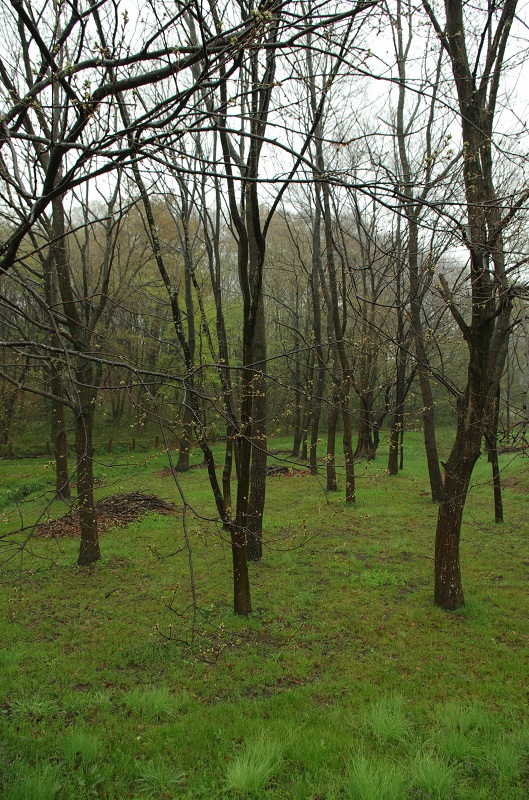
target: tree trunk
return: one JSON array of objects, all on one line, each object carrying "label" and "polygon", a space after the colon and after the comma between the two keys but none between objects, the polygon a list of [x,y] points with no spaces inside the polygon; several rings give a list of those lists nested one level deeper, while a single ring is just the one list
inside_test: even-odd
[{"label": "tree trunk", "polygon": [[425,345],[422,317],[422,299],[423,293],[420,286],[418,259],[418,223],[416,218],[410,214],[408,221],[410,237],[409,245],[410,299],[410,314],[412,322],[415,342],[415,351],[423,411],[423,432],[432,500],[434,502],[441,502],[444,491],[438,454],[435,430],[435,408],[429,373],[428,358]]},{"label": "tree trunk", "polygon": [[317,394],[313,399],[313,409],[311,425],[310,448],[309,453],[310,475],[318,475],[317,447],[318,443],[319,425],[321,410],[322,396],[324,381],[325,369],[323,364],[323,371],[318,366],[317,385],[316,390]]},{"label": "tree trunk", "polygon": [[486,447],[488,455],[488,460],[492,467],[494,502],[495,523],[503,523],[503,510],[501,480],[499,468],[497,444],[498,434],[499,414],[500,394],[499,390],[493,402],[492,419],[490,429],[485,434]]},{"label": "tree trunk", "polygon": [[398,455],[399,457],[399,450],[400,432],[402,424],[402,412],[396,410],[394,416],[390,433],[388,464],[388,473],[391,475],[397,475],[399,470]]},{"label": "tree trunk", "polygon": [[320,275],[322,271],[321,244],[321,187],[316,184],[317,200],[314,212],[314,218],[312,236],[312,270],[310,282],[313,318],[314,350],[316,362],[316,377],[312,400],[312,418],[310,444],[310,471],[312,475],[318,474],[317,450],[319,427],[325,382],[325,365],[322,341],[322,332],[320,286]]},{"label": "tree trunk", "polygon": [[300,367],[297,359],[296,358],[295,387],[294,395],[295,399],[293,426],[293,444],[291,456],[297,459],[300,455],[300,451],[302,439],[302,412],[303,394],[301,389],[300,372]]},{"label": "tree trunk", "polygon": [[[265,378],[263,374],[256,373],[253,385],[252,460],[250,482],[250,498],[248,514],[247,539],[247,560],[254,562],[262,559],[263,553],[263,533],[262,529],[266,492],[267,436],[267,396]],[[254,357],[259,369],[263,368],[266,362],[265,316],[263,299],[261,297],[257,317],[254,345]]]},{"label": "tree trunk", "polygon": [[[60,401],[63,396],[62,367],[59,359],[51,357],[49,366],[50,372],[50,389],[54,398],[51,402],[51,438],[53,443],[56,475],[56,494],[61,499],[69,499],[71,495],[68,466],[66,426],[64,403]],[[57,269],[60,260],[65,258],[65,243],[59,241],[50,247],[47,257],[43,259],[44,283],[45,299],[51,309],[57,306],[57,289],[56,284],[57,278],[53,268]],[[53,218],[54,232],[59,238],[65,235],[64,221],[57,208]],[[51,336],[51,345],[59,350],[62,344],[56,329]]]},{"label": "tree trunk", "polygon": [[233,460],[233,433],[228,427],[227,434],[227,438],[225,452],[225,457],[222,477],[223,495],[224,505],[227,513],[230,517],[232,513],[231,480]]},{"label": "tree trunk", "polygon": [[[408,232],[407,255],[409,271],[410,314],[415,344],[415,351],[423,408],[423,431],[432,498],[433,502],[441,502],[443,495],[443,485],[436,444],[434,405],[428,369],[428,363],[422,319],[424,294],[431,282],[432,270],[425,270],[421,276],[419,269],[419,222],[428,194],[429,177],[418,180],[414,177],[410,166],[409,151],[411,144],[408,138],[411,131],[409,122],[405,122],[404,115],[406,105],[405,101],[408,82],[406,76],[406,67],[411,39],[405,44],[403,40],[403,17],[400,4],[397,6],[397,60],[399,75],[399,90],[396,125],[399,157],[402,173],[402,180],[407,198],[403,205],[407,222]],[[435,120],[434,105],[432,104],[426,130],[426,151],[428,155],[425,159],[426,177],[436,159],[431,152],[431,130]],[[401,470],[403,465],[403,416],[400,430],[401,448]],[[437,80],[433,88],[432,103],[437,94]],[[422,182],[424,186],[416,199],[415,193]]]},{"label": "tree trunk", "polygon": [[100,553],[93,487],[94,483],[93,472],[93,400],[95,393],[92,387],[93,377],[90,365],[84,365],[76,373],[79,408],[75,418],[75,430],[77,465],[77,493],[81,535],[80,549],[77,562],[79,566],[86,566],[100,559]]},{"label": "tree trunk", "polygon": [[231,532],[231,543],[233,570],[233,583],[234,613],[241,616],[246,616],[251,613],[251,605],[246,543],[246,534],[245,529],[233,525]]},{"label": "tree trunk", "polygon": [[494,496],[494,501],[495,523],[503,523],[504,519],[503,513],[502,492],[497,448],[495,445],[492,452],[492,457],[491,461],[492,465]]},{"label": "tree trunk", "polygon": [[395,410],[391,428],[388,464],[388,471],[390,475],[398,475],[398,459],[399,441],[404,421],[404,411],[406,375],[406,366],[407,356],[405,344],[404,325],[404,313],[402,297],[402,278],[400,266],[401,260],[401,244],[400,219],[397,234],[397,256],[398,262],[396,295],[397,325],[397,339],[398,345],[396,353],[396,373]]},{"label": "tree trunk", "polygon": [[[53,399],[52,404],[51,427],[51,436],[53,444],[56,470],[56,493],[59,498],[65,500],[70,498],[71,494],[68,467],[67,444],[65,413],[64,403],[57,399]],[[51,378],[50,382],[51,392],[55,398],[61,398],[63,393],[62,382],[59,368],[52,360],[51,365]]]},{"label": "tree trunk", "polygon": [[465,34],[465,6],[461,0],[445,0],[446,26],[442,28],[427,0],[423,0],[424,7],[450,60],[458,97],[463,146],[463,174],[467,217],[465,239],[469,254],[469,282],[471,293],[470,323],[456,304],[444,276],[439,276],[443,296],[468,346],[469,360],[465,391],[458,401],[458,425],[453,449],[446,467],[445,492],[439,511],[436,541],[435,603],[450,610],[463,603],[458,551],[462,513],[473,468],[480,451],[481,440],[491,421],[487,418],[500,385],[508,347],[512,301],[506,268],[503,236],[508,215],[504,213],[501,200],[497,199],[493,178],[493,153],[492,148],[495,106],[511,24],[516,14],[516,2],[506,2],[493,23],[490,14],[486,19],[491,26],[481,61],[487,65],[481,76],[471,69]]},{"label": "tree trunk", "polygon": [[185,472],[189,471],[190,465],[190,456],[193,438],[193,411],[187,400],[187,389],[186,389],[183,403],[182,426],[182,433],[179,442],[179,457],[175,469],[179,472]]},{"label": "tree trunk", "polygon": [[445,495],[439,507],[435,546],[435,604],[446,610],[454,610],[464,605],[464,599],[460,568],[459,545],[463,510],[472,469],[457,467],[455,472],[446,472],[445,485]]},{"label": "tree trunk", "polygon": [[352,443],[352,422],[349,408],[350,392],[350,379],[346,378],[341,387],[341,403],[343,423],[343,449],[345,461],[345,477],[346,481],[345,494],[346,503],[354,503],[356,499],[355,486],[354,457]]},{"label": "tree trunk", "polygon": [[437,503],[442,501],[444,491],[436,440],[435,425],[435,413],[433,396],[430,379],[426,368],[423,364],[418,364],[418,371],[423,407],[423,432],[432,500]]},{"label": "tree trunk", "polygon": [[338,417],[338,409],[339,399],[338,388],[335,381],[333,381],[333,393],[331,406],[329,412],[327,428],[326,474],[328,492],[337,491],[337,483],[335,459],[336,439],[336,433]]},{"label": "tree trunk", "polygon": [[318,475],[317,447],[319,431],[319,423],[321,411],[321,399],[317,396],[314,403],[311,428],[310,447],[309,453],[310,475]]},{"label": "tree trunk", "polygon": [[453,610],[464,605],[464,599],[460,568],[459,546],[463,511],[473,470],[480,453],[480,446],[483,430],[483,409],[480,402],[468,404],[463,397],[458,400],[459,417],[456,437],[452,451],[445,465],[445,478],[444,495],[439,507],[435,547],[435,603],[446,610]]},{"label": "tree trunk", "polygon": [[305,396],[303,411],[302,433],[300,456],[300,458],[305,464],[308,459],[308,428],[310,424],[311,416],[311,405],[309,397]]},{"label": "tree trunk", "polygon": [[354,455],[355,458],[366,458],[370,460],[375,457],[375,450],[373,438],[373,411],[372,407],[373,399],[373,392],[368,392],[360,396],[359,419],[357,445]]},{"label": "tree trunk", "polygon": [[403,346],[399,345],[397,359],[396,398],[395,410],[390,433],[390,438],[388,462],[388,471],[390,475],[397,475],[399,470],[399,445],[404,423],[405,380],[406,356]]}]

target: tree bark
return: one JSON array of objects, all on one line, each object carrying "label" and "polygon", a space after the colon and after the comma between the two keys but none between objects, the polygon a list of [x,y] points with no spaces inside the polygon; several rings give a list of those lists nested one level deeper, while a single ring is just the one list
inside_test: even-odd
[{"label": "tree bark", "polygon": [[336,380],[334,376],[333,383],[333,391],[331,404],[328,417],[327,430],[326,467],[327,492],[337,491],[337,482],[335,458],[336,440],[336,433],[339,409],[339,392]]},{"label": "tree bark", "polygon": [[[58,399],[54,399],[52,403],[51,424],[51,435],[53,444],[56,472],[56,493],[59,498],[64,500],[69,499],[71,494],[69,477],[65,409],[64,404]],[[63,392],[62,379],[59,367],[52,361],[50,367],[51,371],[50,388],[55,398],[61,398]]]},{"label": "tree bark", "polygon": [[[506,274],[503,232],[510,218],[509,212],[504,215],[494,187],[492,149],[494,116],[503,63],[511,25],[516,13],[516,0],[507,0],[495,17],[496,31],[491,29],[483,56],[482,75],[471,69],[466,41],[463,0],[445,0],[446,30],[442,29],[428,1],[422,1],[439,39],[450,59],[458,97],[463,143],[463,173],[467,220],[465,240],[469,252],[471,301],[470,323],[456,305],[445,279],[441,277],[443,295],[468,346],[469,358],[465,392],[458,398],[458,423],[454,445],[446,466],[445,492],[439,511],[436,539],[435,578],[435,602],[443,608],[452,609],[464,603],[459,566],[459,542],[463,509],[473,468],[479,454],[482,437],[491,422],[491,409],[500,384],[507,352],[513,299]],[[486,20],[492,24],[492,16]]]},{"label": "tree bark", "polygon": [[324,351],[322,341],[322,327],[320,289],[320,275],[322,271],[321,238],[321,187],[316,186],[317,195],[314,213],[312,236],[312,267],[310,279],[311,298],[312,304],[315,368],[316,374],[312,399],[312,415],[310,445],[310,471],[313,476],[318,474],[317,450],[319,429],[325,382],[325,370]]},{"label": "tree bark", "polygon": [[182,433],[179,439],[179,454],[177,463],[175,468],[177,472],[185,472],[189,471],[190,465],[190,455],[192,447],[193,435],[193,422],[194,418],[193,411],[186,397],[187,393],[187,388],[184,395],[182,418]]},{"label": "tree bark", "polygon": [[463,511],[473,470],[480,453],[483,408],[480,410],[480,402],[470,404],[469,408],[470,414],[466,413],[466,403],[463,397],[458,402],[458,424],[456,438],[451,454],[445,465],[445,491],[439,507],[435,547],[435,603],[446,610],[453,610],[465,604],[461,576],[459,549]]},{"label": "tree bark", "polygon": [[79,566],[86,566],[100,559],[100,553],[93,487],[94,483],[93,468],[93,401],[95,397],[93,370],[89,363],[81,360],[80,365],[76,372],[78,408],[75,418],[75,433],[77,464],[77,493],[81,535],[80,549],[77,562]]},{"label": "tree bark", "polygon": [[[252,436],[252,458],[250,482],[250,498],[248,515],[247,538],[247,556],[249,561],[253,562],[261,560],[263,556],[263,518],[266,494],[267,434],[267,402],[266,379],[262,373],[257,372],[254,381]],[[257,367],[262,368],[266,362],[266,344],[264,303],[261,297],[256,326],[254,349],[254,356]]]},{"label": "tree bark", "polygon": [[371,461],[375,456],[375,449],[373,435],[373,425],[374,421],[373,404],[373,391],[368,391],[360,395],[359,413],[359,417],[356,449],[354,455],[355,458],[366,458]]},{"label": "tree bark", "polygon": [[493,401],[492,418],[489,430],[485,432],[485,439],[488,456],[488,460],[492,468],[495,523],[502,523],[504,519],[503,514],[501,479],[499,467],[497,443],[498,439],[499,412],[500,398],[500,392],[499,389]]}]

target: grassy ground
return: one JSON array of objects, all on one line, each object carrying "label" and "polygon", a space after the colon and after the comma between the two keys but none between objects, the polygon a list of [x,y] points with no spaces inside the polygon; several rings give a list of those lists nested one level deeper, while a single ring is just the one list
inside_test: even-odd
[{"label": "grassy ground", "polygon": [[[489,465],[482,459],[467,503],[462,546],[462,567],[467,603],[462,612],[447,614],[432,606],[435,507],[430,503],[419,435],[408,434],[405,471],[394,479],[386,475],[384,450],[370,464],[358,464],[358,502],[354,508],[345,506],[341,493],[326,497],[323,477],[268,478],[265,560],[251,567],[254,612],[249,619],[235,619],[231,612],[230,549],[220,528],[205,518],[214,511],[204,469],[180,477],[189,508],[176,519],[151,515],[125,529],[113,529],[101,535],[102,561],[86,570],[75,567],[78,541],[28,538],[34,520],[64,513],[65,507],[51,501],[53,474],[45,459],[1,464],[0,526],[6,533],[21,523],[28,530],[2,539],[0,687],[0,795],[8,800],[46,800],[50,798],[296,798],[300,800],[425,800],[429,798],[525,798],[529,795],[528,644],[528,463],[508,455],[502,458],[506,523],[494,525]],[[166,460],[153,452],[102,459],[98,464],[99,495],[139,489],[183,505],[172,479],[158,475]],[[199,610],[194,620],[184,526],[190,539]]]}]

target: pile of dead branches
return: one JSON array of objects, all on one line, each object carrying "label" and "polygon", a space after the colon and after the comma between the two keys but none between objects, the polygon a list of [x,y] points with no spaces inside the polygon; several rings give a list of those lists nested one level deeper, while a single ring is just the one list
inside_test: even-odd
[{"label": "pile of dead branches", "polygon": [[[123,494],[111,495],[102,499],[96,503],[96,511],[99,533],[113,527],[125,527],[131,523],[142,518],[144,514],[149,512],[168,515],[177,513],[178,508],[175,504],[167,502],[155,495],[150,495],[139,492],[132,492]],[[36,535],[43,538],[75,537],[80,535],[80,528],[78,511],[74,508],[62,517],[38,526],[36,530]]]}]

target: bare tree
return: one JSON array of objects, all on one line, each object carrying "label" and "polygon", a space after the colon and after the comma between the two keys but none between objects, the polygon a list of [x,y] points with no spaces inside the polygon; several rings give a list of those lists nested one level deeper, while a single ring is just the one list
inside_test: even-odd
[{"label": "bare tree", "polygon": [[445,609],[454,609],[464,604],[459,552],[462,516],[473,468],[479,455],[483,434],[491,424],[494,404],[503,370],[507,351],[514,293],[504,246],[504,230],[528,196],[526,189],[503,200],[497,194],[494,181],[494,121],[511,28],[516,14],[516,0],[508,0],[499,6],[480,7],[474,12],[459,0],[444,0],[445,19],[444,24],[428,0],[423,0],[423,5],[450,63],[456,90],[463,145],[463,173],[466,219],[458,228],[469,255],[470,320],[457,304],[447,280],[440,275],[441,290],[468,347],[468,369],[465,387],[457,401],[457,431],[453,447],[445,467],[446,476],[444,495],[439,509],[435,551],[435,603]]}]

